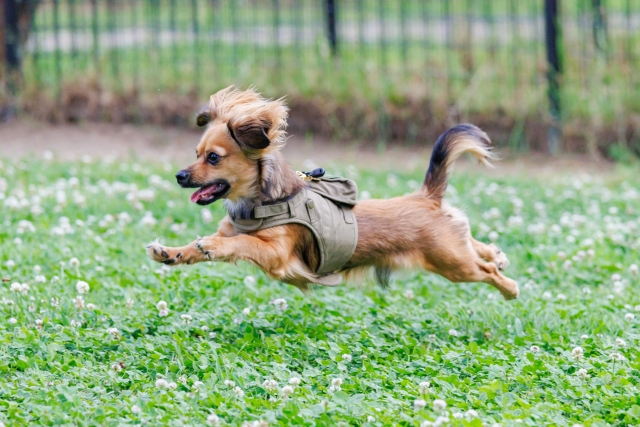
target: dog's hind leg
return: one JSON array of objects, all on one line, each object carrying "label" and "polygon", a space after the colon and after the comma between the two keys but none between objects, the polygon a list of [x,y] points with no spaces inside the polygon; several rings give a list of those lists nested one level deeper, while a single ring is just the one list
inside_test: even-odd
[{"label": "dog's hind leg", "polygon": [[500,291],[504,298],[508,300],[517,298],[519,291],[517,283],[513,280],[501,274],[497,266],[494,262],[485,262],[478,256],[473,247],[464,245],[464,247],[458,247],[457,250],[446,253],[440,253],[441,256],[437,259],[426,259],[430,265],[425,265],[427,269],[439,274],[451,281],[456,283],[483,282],[491,285]]},{"label": "dog's hind leg", "polygon": [[503,251],[493,244],[488,245],[471,238],[471,243],[478,256],[486,261],[495,263],[499,270],[503,270],[507,268],[510,263],[506,255]]}]

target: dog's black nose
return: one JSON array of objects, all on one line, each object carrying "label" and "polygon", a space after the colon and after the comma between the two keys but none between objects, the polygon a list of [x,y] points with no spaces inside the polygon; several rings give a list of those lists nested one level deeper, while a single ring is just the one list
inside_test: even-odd
[{"label": "dog's black nose", "polygon": [[181,170],[175,175],[178,183],[180,185],[184,185],[189,182],[190,176],[190,172],[187,170]]}]

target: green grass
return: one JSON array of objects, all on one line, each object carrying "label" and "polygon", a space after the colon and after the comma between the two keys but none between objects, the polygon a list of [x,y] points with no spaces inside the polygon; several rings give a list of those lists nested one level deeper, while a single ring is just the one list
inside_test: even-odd
[{"label": "green grass", "polygon": [[[7,425],[203,425],[212,413],[226,426],[264,419],[270,426],[307,425],[420,426],[447,413],[452,426],[571,425],[637,425],[640,421],[638,328],[640,303],[639,278],[629,268],[638,263],[640,191],[636,170],[608,181],[592,176],[495,179],[455,172],[447,199],[468,213],[475,237],[487,241],[494,237],[513,262],[506,273],[521,284],[521,298],[505,303],[495,290],[484,284],[452,284],[437,276],[419,272],[401,273],[387,292],[374,287],[320,288],[305,296],[293,287],[275,282],[250,265],[205,264],[171,269],[147,260],[143,245],[159,236],[166,245],[186,244],[198,235],[212,233],[223,212],[219,204],[211,206],[214,221],[205,223],[201,208],[188,202],[188,192],[171,182],[176,165],[123,162],[59,163],[33,159],[16,162],[1,160],[0,181],[2,224],[0,231],[0,275],[7,279],[0,287],[0,420]],[[341,165],[327,170],[357,179],[362,196],[389,197],[413,190],[425,171],[400,173],[371,172]],[[85,308],[76,307],[77,281],[87,282],[91,289],[83,295]],[[301,380],[289,397],[282,390],[293,376]],[[270,301],[284,297],[289,307],[281,312]],[[11,292],[12,283],[29,284],[27,293]],[[445,400],[447,412],[435,412],[434,401]],[[159,316],[158,301],[166,301],[169,315]],[[342,379],[341,390],[330,390],[334,378]],[[233,381],[243,393],[242,398],[224,381]],[[575,359],[572,350],[581,346],[585,356]],[[276,381],[273,391],[265,386],[265,380]],[[424,399],[426,408],[415,407],[415,400]],[[158,388],[161,379],[176,387]],[[432,385],[421,392],[419,384],[426,381]],[[622,354],[624,361],[612,360],[613,353]],[[144,220],[148,211],[158,222]]]}]

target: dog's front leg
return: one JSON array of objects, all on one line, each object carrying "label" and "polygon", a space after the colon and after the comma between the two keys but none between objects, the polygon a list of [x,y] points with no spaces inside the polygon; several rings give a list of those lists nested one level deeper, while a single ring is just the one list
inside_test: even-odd
[{"label": "dog's front leg", "polygon": [[286,275],[286,261],[289,257],[289,251],[285,250],[287,245],[279,244],[278,240],[263,240],[255,236],[241,234],[233,237],[222,237],[218,235],[213,235],[208,237],[204,237],[196,241],[195,245],[200,251],[203,256],[210,260],[217,261],[235,262],[238,260],[242,260],[250,262],[262,269],[269,275],[276,279],[283,279]]},{"label": "dog's front leg", "polygon": [[192,264],[211,260],[195,245],[200,240],[196,240],[185,246],[181,247],[169,247],[161,245],[157,242],[153,242],[148,245],[146,249],[149,256],[154,261],[169,265]]}]

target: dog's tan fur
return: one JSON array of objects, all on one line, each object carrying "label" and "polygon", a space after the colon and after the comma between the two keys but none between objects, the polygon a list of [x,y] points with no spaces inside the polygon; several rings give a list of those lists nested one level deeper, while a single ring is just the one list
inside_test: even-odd
[{"label": "dog's tan fur", "polygon": [[[449,166],[462,152],[470,152],[484,162],[491,158],[490,150],[475,139],[488,140],[484,133],[476,128],[477,139],[463,132],[448,134],[444,141],[447,149],[439,162],[433,158],[423,188],[410,195],[384,200],[367,200],[359,202],[353,209],[358,223],[358,242],[354,253],[340,273],[349,278],[364,270],[374,269],[380,280],[385,282],[388,272],[395,269],[418,268],[437,273],[454,282],[485,282],[497,288],[507,300],[518,296],[518,284],[500,273],[508,264],[507,256],[494,246],[481,243],[472,238],[467,218],[462,212],[442,202]],[[237,217],[247,217],[253,207],[285,200],[299,191],[306,184],[288,166],[278,150],[284,145],[287,111],[283,100],[267,100],[251,89],[244,91],[231,87],[214,94],[198,118],[199,124],[207,126],[197,149],[198,160],[187,168],[194,185],[205,185],[221,178],[230,182],[230,189],[224,197],[227,210]],[[225,216],[215,234],[178,248],[166,247],[156,243],[149,245],[147,252],[152,259],[168,264],[190,264],[212,260],[232,262],[244,260],[255,264],[272,277],[305,290],[310,283],[324,283],[315,273],[319,260],[318,249],[312,234],[305,226],[294,224],[279,226],[246,234],[238,234]],[[212,150],[223,158],[217,165],[207,164],[206,157]],[[268,137],[266,148],[262,133]]]}]

